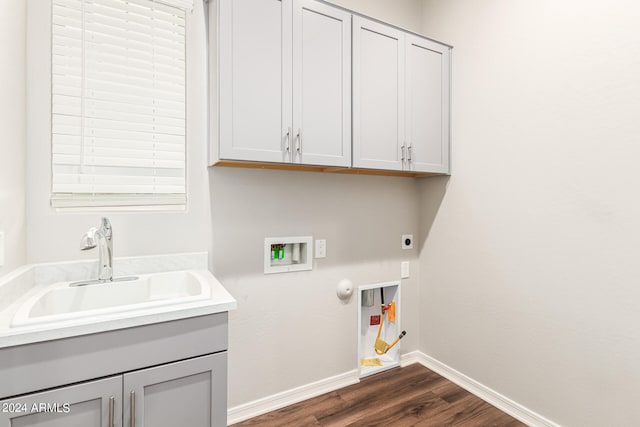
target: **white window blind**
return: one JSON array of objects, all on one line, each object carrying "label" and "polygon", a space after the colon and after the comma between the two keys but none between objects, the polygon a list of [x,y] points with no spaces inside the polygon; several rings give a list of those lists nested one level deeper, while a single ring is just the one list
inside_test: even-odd
[{"label": "white window blind", "polygon": [[184,205],[186,201],[185,64],[185,0],[52,0],[52,206],[57,207]]}]

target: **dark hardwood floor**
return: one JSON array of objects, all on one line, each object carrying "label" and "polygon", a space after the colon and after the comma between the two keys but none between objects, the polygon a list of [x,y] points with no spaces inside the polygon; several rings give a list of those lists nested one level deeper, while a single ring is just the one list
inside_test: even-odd
[{"label": "dark hardwood floor", "polygon": [[525,425],[418,363],[402,368],[396,368],[365,378],[358,383],[236,424],[232,427],[259,426],[267,427],[292,426],[296,427],[313,426],[324,426],[341,427],[345,426],[424,427],[449,426],[472,427],[485,427],[489,426],[512,427]]}]

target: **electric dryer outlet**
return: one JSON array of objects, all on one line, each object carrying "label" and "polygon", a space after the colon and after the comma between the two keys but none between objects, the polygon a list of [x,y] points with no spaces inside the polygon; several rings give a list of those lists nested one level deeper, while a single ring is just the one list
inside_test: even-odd
[{"label": "electric dryer outlet", "polygon": [[406,235],[402,235],[402,241],[401,245],[402,249],[406,250],[407,249],[413,249],[413,235],[411,234],[404,234]]}]

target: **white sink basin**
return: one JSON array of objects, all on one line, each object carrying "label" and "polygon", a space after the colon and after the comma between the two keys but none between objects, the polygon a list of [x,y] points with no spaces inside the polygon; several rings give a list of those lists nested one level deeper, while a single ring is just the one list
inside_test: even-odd
[{"label": "white sink basin", "polygon": [[45,323],[54,323],[132,311],[146,310],[166,306],[177,306],[207,300],[211,297],[211,290],[207,283],[199,278],[197,273],[190,271],[173,271],[168,272],[140,275],[134,280],[119,281],[81,286],[70,286],[69,282],[56,283],[45,287],[30,297],[18,308],[11,322],[11,327],[29,326]]}]

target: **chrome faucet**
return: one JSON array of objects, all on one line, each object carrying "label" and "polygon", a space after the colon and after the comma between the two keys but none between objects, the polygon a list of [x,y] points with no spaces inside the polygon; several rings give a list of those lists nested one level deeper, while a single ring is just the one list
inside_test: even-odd
[{"label": "chrome faucet", "polygon": [[93,227],[86,232],[81,241],[81,250],[89,250],[98,247],[99,255],[99,265],[98,282],[105,282],[113,280],[113,234],[110,222],[107,217],[102,217],[100,225],[98,228]]}]

